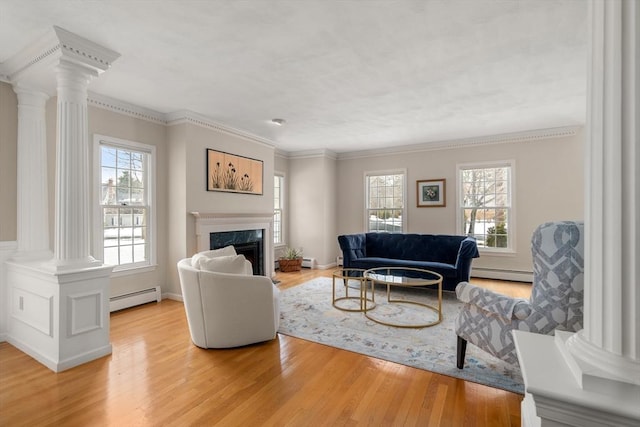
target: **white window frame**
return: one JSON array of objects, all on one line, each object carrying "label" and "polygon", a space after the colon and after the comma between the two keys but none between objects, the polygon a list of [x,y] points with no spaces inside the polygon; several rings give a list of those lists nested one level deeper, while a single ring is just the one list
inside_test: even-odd
[{"label": "white window frame", "polygon": [[[285,210],[286,202],[286,173],[276,171],[274,174],[274,178],[278,176],[281,180],[280,193],[280,230],[281,240],[276,243],[274,239],[274,248],[280,248],[286,246],[286,232],[285,234],[286,226],[286,208]],[[274,209],[274,238],[275,238],[275,207]],[[274,186],[274,199],[275,197],[275,184]]]},{"label": "white window frame", "polygon": [[402,176],[403,189],[402,193],[402,207],[400,208],[402,213],[402,219],[401,223],[402,229],[396,233],[405,233],[407,229],[407,169],[395,169],[391,170],[364,171],[364,195],[365,193],[364,202],[364,233],[373,232],[381,232],[383,231],[369,230],[369,205],[370,199],[369,184],[369,177],[375,176],[398,175]]},{"label": "white window frame", "polygon": [[463,209],[464,209],[461,173],[463,170],[474,169],[509,167],[510,169],[508,190],[510,203],[508,207],[508,246],[504,248],[477,246],[480,252],[492,255],[506,255],[510,256],[516,254],[516,212],[515,208],[516,204],[516,161],[512,159],[498,161],[465,163],[457,164],[456,177],[457,183],[456,188],[457,192],[456,203],[456,227],[457,233],[463,235],[467,234],[467,230],[463,229]]},{"label": "white window frame", "polygon": [[94,252],[93,256],[97,259],[104,260],[104,247],[103,214],[101,196],[101,145],[144,153],[148,156],[146,171],[146,196],[148,209],[147,222],[147,237],[149,249],[149,258],[143,262],[124,264],[114,266],[113,275],[115,277],[155,270],[157,262],[156,203],[156,146],[102,135],[94,134],[93,140],[94,178],[94,209],[93,244]]}]

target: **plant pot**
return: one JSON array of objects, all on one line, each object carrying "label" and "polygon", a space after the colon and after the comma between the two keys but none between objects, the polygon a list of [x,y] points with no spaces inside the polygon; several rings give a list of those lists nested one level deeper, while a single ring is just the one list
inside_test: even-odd
[{"label": "plant pot", "polygon": [[299,271],[301,270],[302,258],[292,259],[279,258],[279,268],[281,272],[286,272]]}]

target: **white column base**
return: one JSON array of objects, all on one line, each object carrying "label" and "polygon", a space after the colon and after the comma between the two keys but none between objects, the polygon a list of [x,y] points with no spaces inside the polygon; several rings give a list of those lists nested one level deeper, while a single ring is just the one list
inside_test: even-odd
[{"label": "white column base", "polygon": [[[525,399],[522,407],[523,415],[522,419],[525,426],[576,426],[585,427],[606,425],[611,426],[623,426],[640,425],[640,387],[629,383],[609,382],[607,386],[597,386],[604,384],[600,380],[591,382],[592,387],[586,388],[581,387],[574,373],[572,363],[564,357],[570,353],[567,349],[563,349],[564,343],[570,334],[561,332],[558,337],[536,334],[520,331],[513,331],[514,339],[525,384]],[[538,425],[535,415],[541,421]]]},{"label": "white column base", "polygon": [[49,266],[42,262],[24,262],[13,260],[6,262],[8,299],[8,332],[7,341],[55,372],[59,372],[112,353],[109,338],[109,289],[112,266],[101,266],[66,272],[53,272]]},{"label": "white column base", "polygon": [[594,346],[584,339],[581,331],[577,333],[571,333],[564,331],[557,331],[555,337],[556,344],[562,353],[576,380],[581,387],[587,390],[599,391],[605,389],[615,392],[620,389],[626,388],[631,392],[636,391],[640,403],[640,363],[611,353]]}]

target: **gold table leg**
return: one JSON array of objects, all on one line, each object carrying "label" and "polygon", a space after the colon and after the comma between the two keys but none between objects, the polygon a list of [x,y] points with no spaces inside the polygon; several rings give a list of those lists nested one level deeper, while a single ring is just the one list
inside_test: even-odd
[{"label": "gold table leg", "polygon": [[[440,283],[438,287],[438,307],[416,301],[392,299],[391,296],[391,285],[387,284],[387,303],[394,304],[403,303],[416,305],[424,307],[437,313],[438,315],[438,319],[429,323],[419,324],[409,324],[411,325],[387,322],[377,319],[369,315],[366,305],[366,299],[365,302],[365,307],[364,314],[366,318],[377,323],[392,327],[405,328],[415,328],[413,329],[428,327],[436,325],[442,322],[442,284]],[[374,284],[372,279],[372,294],[373,292]]]}]

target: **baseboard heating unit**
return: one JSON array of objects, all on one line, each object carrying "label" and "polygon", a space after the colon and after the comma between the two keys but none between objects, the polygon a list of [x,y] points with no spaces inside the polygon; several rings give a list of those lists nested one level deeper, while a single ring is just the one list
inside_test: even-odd
[{"label": "baseboard heating unit", "polygon": [[315,264],[315,258],[303,258],[301,266],[304,268],[308,268],[313,269]]},{"label": "baseboard heating unit", "polygon": [[112,312],[139,305],[154,301],[159,302],[161,301],[161,288],[158,286],[155,287],[130,293],[110,298],[110,312]]},{"label": "baseboard heating unit", "polygon": [[473,267],[471,273],[471,277],[485,278],[492,279],[513,281],[526,282],[533,283],[533,273],[527,271],[505,270],[486,268]]}]

